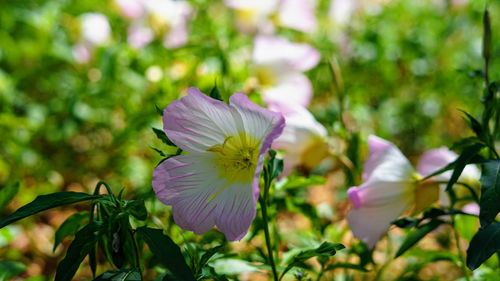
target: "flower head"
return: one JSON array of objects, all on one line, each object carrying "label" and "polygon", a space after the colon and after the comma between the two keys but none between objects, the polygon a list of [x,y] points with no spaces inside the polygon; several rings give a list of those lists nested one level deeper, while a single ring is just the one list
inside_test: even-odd
[{"label": "flower head", "polygon": [[353,187],[348,190],[348,195],[353,207],[348,216],[348,221],[354,235],[368,244],[372,248],[390,226],[391,222],[395,220],[406,210],[415,205],[415,210],[421,210],[437,199],[438,189],[433,185],[418,185],[417,180],[419,176],[408,160],[394,144],[375,136],[370,136],[368,140],[369,150],[369,157],[364,167],[363,176],[364,183],[358,187]]},{"label": "flower head", "polygon": [[74,57],[76,61],[80,63],[84,63],[88,62],[91,58],[92,53],[95,46],[99,46],[104,44],[110,39],[111,35],[111,28],[108,21],[107,17],[105,15],[98,13],[86,13],[80,16],[81,30],[80,39],[78,43],[74,46],[72,52]]},{"label": "flower head", "polygon": [[167,159],[156,168],[153,177],[153,188],[159,200],[168,205],[172,205],[174,221],[181,227],[199,234],[206,232],[216,225],[225,235],[227,239],[232,241],[241,239],[246,233],[255,216],[256,201],[259,195],[259,175],[262,169],[264,155],[270,147],[273,140],[281,134],[284,126],[284,119],[280,114],[266,110],[252,103],[244,94],[236,93],[230,99],[230,105],[208,97],[195,88],[190,88],[186,97],[172,103],[164,110],[163,119],[165,132],[173,142],[187,153]]},{"label": "flower head", "polygon": [[255,67],[255,73],[263,94],[264,100],[269,104],[278,104],[291,103],[303,106],[309,105],[312,95],[312,88],[311,83],[307,77],[302,72],[310,69],[314,67],[318,64],[320,57],[319,52],[315,49],[307,44],[291,42],[284,38],[269,36],[258,36],[255,40],[253,55],[253,60]]},{"label": "flower head", "polygon": [[327,157],[329,152],[329,146],[326,138],[327,134],[325,127],[315,120],[314,116],[305,108],[299,105],[290,104],[286,105],[273,104],[268,108],[274,111],[281,112],[286,120],[286,124],[282,135],[273,143],[273,147],[277,149],[281,149],[285,151],[284,162],[284,175],[288,174],[295,167],[300,167],[309,170],[313,169]]}]

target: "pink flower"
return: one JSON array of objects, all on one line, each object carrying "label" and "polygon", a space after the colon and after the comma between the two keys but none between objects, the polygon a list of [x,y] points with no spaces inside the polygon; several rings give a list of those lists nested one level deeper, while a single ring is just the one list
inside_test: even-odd
[{"label": "pink flower", "polygon": [[317,122],[312,114],[305,108],[299,105],[280,105],[274,104],[268,108],[274,111],[281,112],[285,118],[286,124],[282,135],[276,139],[273,144],[273,148],[283,150],[284,152],[284,168],[283,175],[289,174],[293,168],[298,167],[304,168],[310,170],[318,166],[329,154],[329,147],[327,139],[327,132],[324,126]]},{"label": "pink flower", "polygon": [[310,81],[302,72],[306,71],[316,66],[320,60],[320,56],[318,51],[309,45],[301,43],[293,43],[284,38],[267,36],[258,36],[255,40],[253,54],[253,60],[255,67],[255,72],[261,88],[264,100],[268,104],[278,104],[291,103],[303,106],[308,106],[312,97],[312,86]]},{"label": "pink flower", "polygon": [[272,142],[281,134],[284,126],[284,119],[280,114],[269,111],[254,104],[244,95],[240,93],[234,94],[230,99],[230,105],[208,97],[195,88],[190,88],[187,96],[170,104],[164,111],[163,118],[165,131],[171,140],[187,153],[164,160],[156,169],[153,176],[153,188],[159,200],[173,208],[173,216],[176,223],[183,228],[199,234],[206,232],[216,225],[225,235],[227,239],[232,241],[241,239],[246,233],[255,216],[256,204],[259,194],[259,175],[262,169],[264,155],[270,147]]},{"label": "pink flower", "polygon": [[93,51],[95,47],[103,45],[109,41],[111,37],[111,28],[108,21],[107,17],[105,15],[98,13],[87,13],[80,16],[81,29],[80,40],[73,48],[72,52],[75,59],[78,63],[87,63],[91,59]]},{"label": "pink flower", "polygon": [[348,191],[348,195],[353,207],[349,213],[347,218],[351,229],[354,235],[372,247],[388,229],[392,221],[396,219],[414,202],[415,178],[415,171],[410,163],[397,147],[387,141],[375,136],[370,136],[368,140],[369,150],[369,157],[364,167],[363,178],[364,183],[358,187],[351,187]]},{"label": "pink flower", "polygon": [[143,0],[116,0],[115,2],[119,8],[121,13],[126,17],[133,19],[137,19],[143,16],[145,11]]}]

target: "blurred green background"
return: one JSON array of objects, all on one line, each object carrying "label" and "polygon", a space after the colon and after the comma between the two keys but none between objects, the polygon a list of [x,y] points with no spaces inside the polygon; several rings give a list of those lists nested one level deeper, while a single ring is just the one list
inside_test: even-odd
[{"label": "blurred green background", "polygon": [[[158,39],[137,50],[127,43],[127,29],[131,21],[121,15],[116,2],[96,0],[80,1],[36,1],[0,1],[0,186],[17,181],[21,182],[21,191],[12,203],[0,214],[5,214],[43,193],[65,190],[90,191],[97,180],[105,180],[115,187],[125,187],[129,194],[150,192],[152,171],[161,158],[151,147],[162,147],[150,129],[163,127],[155,106],[163,108],[193,85],[207,92],[217,82],[225,95],[245,89],[251,74],[249,63],[253,37],[239,32],[234,26],[234,13],[220,1],[197,0],[189,1],[193,9],[188,25],[189,35],[187,45],[169,50]],[[357,8],[346,23],[340,23],[328,16],[330,1],[322,0],[317,3],[316,13],[319,23],[317,32],[307,34],[279,27],[277,33],[294,41],[310,43],[321,52],[322,62],[307,74],[313,84],[315,98],[310,108],[314,115],[334,134],[341,118],[351,131],[361,132],[362,136],[374,133],[395,142],[408,155],[416,155],[425,149],[451,145],[453,141],[470,134],[459,108],[475,115],[479,114],[482,79],[481,68],[482,13],[487,1],[445,0],[408,1],[402,0],[389,1],[373,0],[357,1]],[[105,43],[94,47],[89,61],[81,64],[74,58],[73,49],[81,37],[80,15],[91,12],[101,13],[108,18],[112,37]],[[493,62],[490,75],[494,78],[500,77],[500,1],[488,1],[493,27]],[[333,58],[339,62],[344,84],[342,117],[339,102],[339,93],[334,87],[329,65]]]}]

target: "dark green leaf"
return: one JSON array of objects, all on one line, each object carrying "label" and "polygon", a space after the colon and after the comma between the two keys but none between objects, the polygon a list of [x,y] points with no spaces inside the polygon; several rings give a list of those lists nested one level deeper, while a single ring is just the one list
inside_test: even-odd
[{"label": "dark green leaf", "polygon": [[222,97],[218,88],[216,84],[215,84],[213,88],[211,90],[209,94],[209,96],[213,98],[218,100],[223,101]]},{"label": "dark green leaf", "polygon": [[92,222],[84,227],[75,234],[75,238],[70,245],[64,258],[59,264],[56,271],[55,281],[71,281],[73,278],[80,265],[83,261],[85,257],[90,253],[92,248],[95,247],[101,233],[101,225],[95,222]]},{"label": "dark green leaf", "polygon": [[161,150],[154,147],[150,147],[157,152],[160,156],[165,157],[168,155],[166,154],[162,151]]},{"label": "dark green leaf", "polygon": [[147,210],[145,206],[144,200],[140,199],[136,200],[126,201],[124,205],[124,209],[130,214],[137,219],[143,221],[147,219],[147,214],[148,216]]},{"label": "dark green leaf", "polygon": [[471,163],[472,161],[479,152],[484,146],[483,144],[473,144],[473,145],[466,147],[459,156],[452,164],[454,164],[454,169],[446,188],[446,190],[450,190],[457,181],[466,165]]},{"label": "dark green leaf", "polygon": [[85,193],[77,192],[58,192],[50,194],[46,195],[41,195],[31,202],[15,211],[14,213],[0,220],[0,228],[19,220],[32,215],[48,209],[61,206],[75,203],[85,201],[96,199],[102,197],[99,195],[90,195]]},{"label": "dark green leaf", "polygon": [[55,238],[53,250],[54,251],[64,238],[73,235],[85,224],[89,217],[88,212],[78,212],[67,218],[61,225],[57,230],[55,234]]},{"label": "dark green leaf", "polygon": [[163,110],[162,109],[157,106],[159,105],[155,105],[155,109],[157,113],[161,116],[163,116]]},{"label": "dark green leaf", "polygon": [[19,189],[19,183],[17,182],[15,183],[7,184],[0,189],[0,210],[2,210],[14,197],[17,193]]},{"label": "dark green leaf", "polygon": [[158,259],[178,280],[187,281],[194,281],[195,279],[184,258],[179,247],[166,235],[165,235],[161,229],[154,229],[146,227],[137,228],[138,233],[142,234],[143,239],[148,245],[150,249]]},{"label": "dark green leaf", "polygon": [[169,146],[175,146],[175,145],[167,136],[164,131],[156,128],[152,128],[153,131],[158,139],[159,139],[165,144]]},{"label": "dark green leaf", "polygon": [[481,139],[483,138],[483,130],[482,126],[479,121],[478,121],[471,115],[468,112],[461,110],[462,112],[466,117],[466,118],[468,121],[471,128],[477,136]]},{"label": "dark green leaf", "polygon": [[491,160],[491,161],[484,163],[482,167],[482,174],[480,179],[481,185],[480,210],[480,218],[481,226],[484,227],[493,222],[495,218],[500,211],[500,160]]},{"label": "dark green leaf", "polygon": [[94,281],[138,281],[142,280],[142,278],[139,271],[135,269],[118,269],[120,270],[110,271],[106,272],[97,277]]},{"label": "dark green leaf", "polygon": [[11,278],[16,276],[20,274],[26,270],[26,266],[23,264],[18,262],[8,261],[0,261],[0,281],[6,281],[11,279]]},{"label": "dark green leaf", "polygon": [[443,223],[443,221],[437,220],[433,220],[428,223],[420,226],[414,231],[408,234],[408,235],[403,243],[396,253],[396,257],[400,256],[417,243],[424,237]]},{"label": "dark green leaf", "polygon": [[408,217],[404,217],[392,222],[392,224],[400,228],[404,228],[415,227],[419,222],[419,220],[415,218]]},{"label": "dark green leaf", "polygon": [[224,246],[222,245],[218,245],[206,251],[202,256],[199,263],[199,268],[203,268],[214,255],[221,250]]},{"label": "dark green leaf", "polygon": [[489,12],[486,8],[483,15],[483,33],[484,31],[483,38],[483,50],[482,54],[484,59],[487,61],[489,61],[491,57],[491,28],[491,23],[490,19]]},{"label": "dark green leaf", "polygon": [[500,223],[495,222],[483,228],[480,228],[471,241],[469,247],[467,251],[467,266],[472,270],[476,269],[496,252],[500,250]]}]

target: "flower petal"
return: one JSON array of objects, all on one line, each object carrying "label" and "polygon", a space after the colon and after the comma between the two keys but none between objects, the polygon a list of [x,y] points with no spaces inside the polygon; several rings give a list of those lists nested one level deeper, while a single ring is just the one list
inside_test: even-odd
[{"label": "flower petal", "polygon": [[365,207],[358,209],[354,209],[349,212],[347,219],[354,236],[368,244],[370,248],[374,247],[376,243],[389,228],[392,221],[396,220],[404,211],[410,203],[410,202],[402,200],[393,202],[392,204],[380,205],[373,207]]},{"label": "flower petal", "polygon": [[256,199],[254,195],[252,184],[234,184],[222,192],[215,200],[217,206],[215,210],[216,216],[216,226],[225,234],[226,238],[230,241],[240,240],[247,232],[256,214]]},{"label": "flower petal", "polygon": [[[444,167],[455,160],[458,156],[457,154],[444,147],[436,149],[433,149],[426,152],[421,156],[419,162],[417,166],[417,170],[421,175],[426,176],[431,174]],[[451,172],[446,172],[438,176],[440,180],[447,180],[451,176]]]},{"label": "flower petal", "polygon": [[282,0],[279,11],[279,17],[280,23],[284,26],[305,32],[314,32],[316,28],[317,24],[316,19],[314,12],[315,6],[315,1],[307,0]]},{"label": "flower petal", "polygon": [[364,166],[362,178],[366,181],[371,178],[376,169],[378,172],[374,175],[382,181],[390,181],[395,182],[409,179],[409,173],[413,172],[414,170],[411,164],[408,160],[395,145],[390,142],[371,134],[368,139],[369,153],[369,157]]},{"label": "flower petal", "polygon": [[189,88],[188,95],[178,100],[173,102],[164,110],[163,119],[164,129],[171,141],[184,150],[192,152],[204,152],[209,148],[215,145],[224,143],[225,137],[237,134],[239,129],[236,125],[232,111],[229,106],[222,102],[208,97],[195,88]]},{"label": "flower petal", "polygon": [[406,201],[412,201],[414,197],[415,184],[409,181],[405,182],[391,182],[375,181],[371,182],[369,181],[358,187],[351,187],[348,191],[348,195],[355,209],[366,207],[375,207],[383,205],[389,205],[395,202]]},{"label": "flower petal", "polygon": [[262,141],[259,153],[259,161],[256,170],[253,183],[253,190],[255,199],[257,199],[259,195],[259,190],[258,185],[263,163],[263,156],[269,149],[273,141],[281,135],[285,125],[285,121],[283,116],[279,113],[262,108],[250,101],[246,95],[240,93],[236,93],[230,97],[230,106],[235,108],[239,115],[245,132],[258,139],[262,139]]},{"label": "flower petal", "polygon": [[216,203],[212,198],[225,183],[217,178],[217,173],[213,166],[213,160],[210,154],[193,154],[187,155],[181,155],[170,158],[161,163],[154,171],[152,184],[155,192],[160,201],[173,207],[173,214],[175,222],[184,229],[190,230],[198,234],[204,233],[212,228],[215,223],[215,213]]},{"label": "flower petal", "polygon": [[304,107],[308,106],[311,100],[312,96],[312,87],[311,83],[308,78],[304,75],[300,73],[291,73],[279,78],[281,79],[276,86],[269,88],[263,90],[263,98],[265,102],[269,105],[278,104],[282,105],[285,104],[292,104],[299,105]]}]

